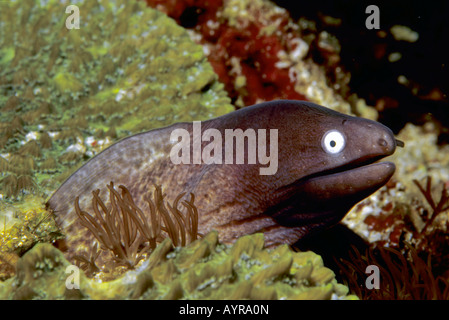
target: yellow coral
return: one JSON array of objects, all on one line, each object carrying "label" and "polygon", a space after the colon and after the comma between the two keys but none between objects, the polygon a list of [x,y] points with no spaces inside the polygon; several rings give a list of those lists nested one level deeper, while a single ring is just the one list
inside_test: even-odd
[{"label": "yellow coral", "polygon": [[[0,298],[39,298],[48,299],[61,298],[110,299],[114,298],[173,299],[326,299],[337,298],[354,299],[354,296],[347,296],[348,288],[336,282],[333,272],[323,266],[321,258],[310,252],[293,252],[286,244],[270,250],[263,248],[263,234],[258,234],[242,237],[232,246],[219,244],[217,233],[213,232],[185,247],[174,249],[169,238],[165,239],[139,268],[128,272],[116,280],[100,283],[93,279],[87,279],[82,271],[79,276],[79,290],[67,290],[65,282],[67,276],[64,272],[69,264],[60,251],[48,244],[38,245],[18,261],[17,276],[0,284]],[[13,287],[9,284],[13,281],[19,285]]]}]

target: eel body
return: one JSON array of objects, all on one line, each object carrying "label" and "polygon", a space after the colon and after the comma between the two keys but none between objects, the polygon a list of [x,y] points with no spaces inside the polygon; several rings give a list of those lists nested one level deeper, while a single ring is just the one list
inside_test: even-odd
[{"label": "eel body", "polygon": [[[123,185],[129,189],[137,206],[146,207],[145,199],[154,189],[154,185],[162,185],[167,201],[172,202],[181,192],[193,193],[199,213],[199,232],[203,234],[217,229],[221,242],[229,243],[246,234],[264,231],[267,246],[282,243],[293,243],[311,232],[336,224],[355,204],[371,194],[386,183],[394,173],[395,165],[390,162],[376,162],[380,159],[394,153],[397,143],[391,130],[378,122],[342,114],[308,102],[287,100],[281,100],[263,103],[241,109],[217,118],[197,123],[178,123],[171,126],[134,135],[117,142],[91,159],[66,180],[48,201],[47,206],[54,212],[56,221],[67,237],[68,246],[83,244],[90,246],[93,239],[80,224],[74,208],[75,199],[79,196],[80,208],[90,211],[93,190],[100,189],[102,198],[107,199],[107,186],[112,180],[116,186]],[[239,146],[236,138],[231,149],[226,149],[226,132],[230,130],[241,129],[243,133],[255,133],[256,137],[247,135],[243,149],[237,150]],[[190,154],[183,153],[180,147],[181,136],[176,139],[176,133],[187,132],[190,137]],[[180,155],[191,163],[179,163]],[[237,157],[238,151],[243,152],[243,161]],[[203,151],[203,156],[198,158],[197,151]]]}]

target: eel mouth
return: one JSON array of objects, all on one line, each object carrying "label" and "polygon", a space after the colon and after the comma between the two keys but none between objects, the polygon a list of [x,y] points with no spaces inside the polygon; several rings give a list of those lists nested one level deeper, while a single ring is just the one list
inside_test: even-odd
[{"label": "eel mouth", "polygon": [[351,207],[371,194],[387,183],[395,171],[395,165],[391,162],[377,162],[381,157],[377,157],[355,164],[350,164],[322,172],[302,178],[294,184],[280,191],[282,195],[282,199],[279,206],[275,207],[269,214],[273,216],[280,224],[288,226],[297,226],[314,224],[315,223],[320,224],[324,221],[337,221],[341,220]]},{"label": "eel mouth", "polygon": [[[342,219],[352,206],[370,195],[386,184],[395,172],[395,164],[387,161],[381,162],[378,161],[394,153],[394,148],[391,153],[383,154],[361,158],[341,166],[306,176],[279,190],[280,198],[279,204],[269,212],[280,224],[288,226],[320,225],[335,223]],[[401,144],[396,142],[397,147]]]},{"label": "eel mouth", "polygon": [[379,161],[387,156],[382,155],[366,159],[358,159],[347,164],[330,169],[315,173],[304,177],[296,182],[300,184],[303,183],[328,176],[347,174],[357,171],[361,171],[359,169],[367,168],[372,166],[376,166],[386,164],[393,164],[390,162],[381,162]]}]

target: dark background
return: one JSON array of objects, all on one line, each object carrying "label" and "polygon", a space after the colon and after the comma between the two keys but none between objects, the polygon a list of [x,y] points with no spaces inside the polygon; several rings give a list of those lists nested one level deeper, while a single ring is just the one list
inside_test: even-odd
[{"label": "dark background", "polygon": [[[303,17],[316,22],[318,30],[325,30],[337,37],[341,45],[341,63],[351,75],[350,89],[366,100],[367,104],[376,106],[380,114],[379,120],[397,132],[408,122],[420,124],[432,119],[440,129],[440,143],[449,143],[449,109],[449,49],[449,1],[351,1],[347,0],[323,1],[272,0],[278,5],[287,9],[294,20]],[[414,43],[395,40],[389,31],[393,25],[403,25],[419,33],[419,39]],[[380,9],[380,30],[371,30],[365,28],[365,21],[369,15],[365,13],[366,7],[372,4],[377,5]],[[388,61],[389,53],[400,52],[402,57],[399,61],[392,63]],[[326,16],[342,19],[339,25],[326,24]],[[405,75],[409,81],[408,85],[399,84],[397,80],[399,75]],[[382,39],[377,33],[382,29],[387,35]],[[312,53],[313,59],[320,60],[319,52]]]}]

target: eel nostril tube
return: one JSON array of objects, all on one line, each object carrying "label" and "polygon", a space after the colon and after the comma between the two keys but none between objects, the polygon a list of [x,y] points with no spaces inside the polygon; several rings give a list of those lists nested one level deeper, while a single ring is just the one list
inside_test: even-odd
[{"label": "eel nostril tube", "polygon": [[396,144],[396,146],[399,147],[403,148],[405,145],[403,141],[396,139],[395,138]]}]

